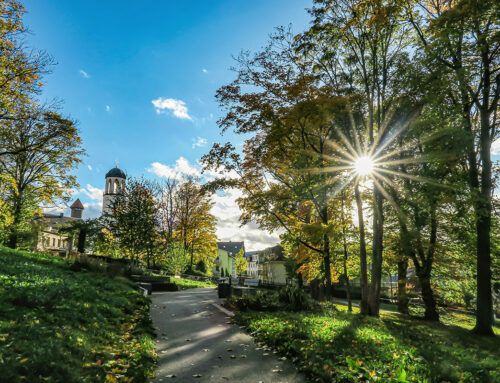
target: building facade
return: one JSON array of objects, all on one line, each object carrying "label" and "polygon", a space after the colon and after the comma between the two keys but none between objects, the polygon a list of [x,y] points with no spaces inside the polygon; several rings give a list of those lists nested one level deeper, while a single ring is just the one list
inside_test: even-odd
[{"label": "building facade", "polygon": [[54,254],[55,255],[67,255],[74,247],[75,238],[70,238],[67,234],[59,232],[61,228],[68,225],[71,221],[83,219],[83,213],[84,207],[80,200],[78,199],[70,206],[71,212],[69,217],[63,215],[63,213],[57,214],[53,214],[45,213],[39,216],[35,217],[35,225],[40,227],[37,237],[37,241],[35,247],[36,251]]}]

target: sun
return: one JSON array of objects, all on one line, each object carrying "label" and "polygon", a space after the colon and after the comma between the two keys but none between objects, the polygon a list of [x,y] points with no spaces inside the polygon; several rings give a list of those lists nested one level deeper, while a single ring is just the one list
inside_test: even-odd
[{"label": "sun", "polygon": [[361,176],[367,176],[371,174],[374,170],[375,166],[374,162],[370,157],[364,156],[356,159],[354,163],[354,168],[357,174]]}]

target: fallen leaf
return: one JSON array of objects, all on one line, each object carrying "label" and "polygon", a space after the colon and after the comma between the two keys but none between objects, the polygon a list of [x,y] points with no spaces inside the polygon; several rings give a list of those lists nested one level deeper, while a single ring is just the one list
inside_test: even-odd
[{"label": "fallen leaf", "polygon": [[198,373],[196,374],[191,375],[195,378],[203,377],[202,376],[202,375]]},{"label": "fallen leaf", "polygon": [[273,369],[272,372],[275,373],[279,373],[283,371],[280,369]]},{"label": "fallen leaf", "polygon": [[167,378],[174,378],[177,376],[174,374],[170,374],[165,377]]}]

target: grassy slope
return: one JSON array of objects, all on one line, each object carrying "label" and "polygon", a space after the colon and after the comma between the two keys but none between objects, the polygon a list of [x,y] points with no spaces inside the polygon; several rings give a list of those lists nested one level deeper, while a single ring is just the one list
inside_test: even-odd
[{"label": "grassy slope", "polygon": [[71,262],[61,258],[0,248],[0,382],[76,382],[131,381],[138,382],[147,381],[154,369],[155,356],[149,314],[149,299],[141,296],[127,280],[119,278],[113,279],[104,274],[99,274],[86,271],[78,272],[71,271]]},{"label": "grassy slope", "polygon": [[[431,323],[407,318],[391,313],[383,313],[380,319],[363,317],[345,311],[345,307],[337,306],[338,312],[328,309],[321,313],[240,313],[236,320],[246,326],[258,340],[269,345],[292,358],[301,368],[319,381],[331,382],[333,378],[338,381],[435,382],[447,381],[458,382],[500,382],[500,337],[486,338],[473,336],[468,329],[472,324],[469,317],[449,314],[442,317],[445,324]],[[500,335],[500,328],[495,328],[496,333]]]},{"label": "grassy slope", "polygon": [[182,290],[194,288],[216,287],[217,287],[217,285],[210,281],[196,281],[188,279],[180,278],[172,278],[171,281],[175,283],[179,288],[179,290]]}]

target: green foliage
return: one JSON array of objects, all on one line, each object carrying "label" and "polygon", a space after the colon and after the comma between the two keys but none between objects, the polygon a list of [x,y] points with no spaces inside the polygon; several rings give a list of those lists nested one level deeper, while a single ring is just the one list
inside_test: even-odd
[{"label": "green foliage", "polygon": [[247,261],[244,255],[244,250],[242,249],[236,254],[235,259],[235,264],[237,275],[242,275],[246,274],[247,268]]},{"label": "green foliage", "polygon": [[314,308],[314,304],[311,298],[303,289],[296,285],[294,286],[287,286],[280,289],[278,295],[280,303],[285,303],[290,310],[295,311],[299,311],[310,310]]},{"label": "green foliage", "polygon": [[196,269],[202,273],[205,274],[207,272],[207,268],[205,262],[202,260],[200,260],[196,265]]},{"label": "green foliage", "polygon": [[7,382],[47,381],[60,382],[94,382],[99,381],[146,382],[152,377],[155,361],[153,334],[149,314],[150,300],[134,289],[132,284],[123,278],[111,278],[106,274],[88,271],[88,267],[82,267],[79,272],[72,271],[73,262],[62,258],[39,254],[16,251],[0,248],[0,381]]},{"label": "green foliage", "polygon": [[[259,341],[265,343],[281,353],[286,355],[306,373],[321,382],[439,382],[443,381],[456,382],[497,382],[500,378],[498,367],[500,360],[500,351],[498,339],[478,338],[462,327],[462,317],[453,316],[454,324],[446,325],[412,320],[395,314],[383,313],[380,319],[361,316],[343,311],[333,311],[328,309],[321,312],[310,313],[306,312],[297,313],[283,312],[272,313],[260,312],[239,313],[235,320],[246,327]],[[448,321],[449,317],[443,316],[443,320]],[[472,317],[469,324],[473,325]]]},{"label": "green foliage", "polygon": [[168,273],[176,275],[179,275],[185,271],[189,264],[189,259],[184,248],[179,244],[173,243],[168,247],[167,252],[165,257],[161,259],[159,265],[164,268],[165,268]]},{"label": "green foliage", "polygon": [[277,291],[259,289],[256,294],[243,297],[237,297],[233,296],[229,298],[228,303],[234,306],[240,311],[245,311],[248,309],[262,311],[274,311],[283,310],[296,311],[313,310],[318,307],[305,291],[297,286],[286,286]]}]

